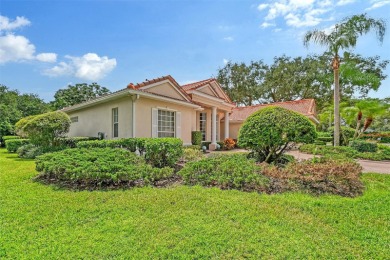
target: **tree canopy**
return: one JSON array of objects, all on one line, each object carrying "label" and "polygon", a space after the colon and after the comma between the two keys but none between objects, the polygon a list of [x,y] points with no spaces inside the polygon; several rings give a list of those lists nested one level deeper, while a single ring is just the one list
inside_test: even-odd
[{"label": "tree canopy", "polygon": [[85,83],[79,83],[81,84],[70,85],[65,89],[61,89],[56,92],[54,96],[55,100],[51,102],[51,106],[56,110],[60,109],[90,100],[97,97],[110,93],[110,90],[104,87],[102,87],[96,83],[89,84]]},{"label": "tree canopy", "polygon": [[35,94],[21,94],[16,90],[11,90],[7,87],[3,85],[0,85],[0,137],[7,135],[14,134],[14,124],[22,118],[27,116],[40,114],[49,111],[49,106],[41,99]]},{"label": "tree canopy", "polygon": [[[331,53],[327,52],[322,55],[311,55],[304,57],[297,57],[293,58],[285,55],[279,57],[275,57],[272,64],[268,65],[261,61],[249,63],[251,64],[229,62],[224,68],[218,70],[218,80],[224,89],[238,105],[252,105],[258,103],[266,103],[288,101],[309,98],[315,98],[319,110],[327,106],[332,103],[333,89],[332,91],[333,73],[329,61],[332,57]],[[366,97],[370,90],[378,90],[382,82],[387,76],[384,72],[389,62],[388,60],[381,60],[379,56],[371,57],[363,57],[357,54],[345,52],[342,57],[343,63],[340,67],[340,73],[342,76],[340,80],[342,87],[340,96],[342,101],[348,100],[355,96]]]}]

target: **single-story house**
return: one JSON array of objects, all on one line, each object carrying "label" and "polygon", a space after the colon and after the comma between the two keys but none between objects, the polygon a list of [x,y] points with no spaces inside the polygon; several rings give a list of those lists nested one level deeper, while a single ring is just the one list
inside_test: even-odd
[{"label": "single-story house", "polygon": [[[210,149],[216,149],[216,142],[229,137],[237,138],[238,129],[247,116],[266,105],[243,107],[237,107],[223,90],[218,82],[213,78],[181,86],[176,82],[174,78],[169,75],[162,77],[136,84],[131,83],[124,89],[63,109],[70,117],[72,123],[70,129],[69,136],[97,136],[98,132],[103,132],[106,139],[117,138],[140,137],[174,137],[181,138],[186,145],[191,144],[191,131],[202,131],[203,141],[211,141]],[[289,102],[275,103],[275,105],[290,104],[284,107],[297,111],[315,120],[315,100],[302,100]]]}]

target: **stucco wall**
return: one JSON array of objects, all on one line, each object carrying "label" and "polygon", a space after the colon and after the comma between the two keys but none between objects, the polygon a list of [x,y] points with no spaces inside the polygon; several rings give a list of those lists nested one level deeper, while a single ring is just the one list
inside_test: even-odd
[{"label": "stucco wall", "polygon": [[170,97],[181,100],[185,100],[181,94],[176,90],[168,83],[163,83],[163,84],[149,88],[148,87],[147,91],[158,94]]},{"label": "stucco wall", "polygon": [[196,130],[196,109],[187,107],[176,104],[140,97],[140,99],[136,101],[135,105],[136,117],[136,126],[135,137],[151,137],[152,133],[152,108],[164,109],[168,110],[177,111],[181,112],[181,138],[184,144],[191,144],[191,132]]},{"label": "stucco wall", "polygon": [[[237,139],[239,130],[242,124],[243,123],[230,123],[229,126],[229,137],[233,139]],[[224,131],[224,122],[221,122],[220,125],[221,133],[221,137],[223,138],[225,134]]]},{"label": "stucco wall", "polygon": [[120,99],[100,104],[77,111],[67,113],[71,117],[78,117],[78,122],[72,123],[70,129],[68,136],[72,137],[77,136],[93,136],[97,137],[98,132],[105,132],[107,140],[113,138],[112,113],[112,109],[118,107],[119,138],[125,138],[132,137],[132,128],[131,124],[132,120],[132,102],[131,97],[125,97]]}]

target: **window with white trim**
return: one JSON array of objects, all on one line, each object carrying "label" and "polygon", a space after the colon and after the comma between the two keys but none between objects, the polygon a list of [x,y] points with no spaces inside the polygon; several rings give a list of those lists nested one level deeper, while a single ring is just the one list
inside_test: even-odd
[{"label": "window with white trim", "polygon": [[112,110],[112,114],[113,130],[113,137],[115,138],[119,136],[119,127],[118,108],[113,108]]},{"label": "window with white trim", "polygon": [[207,119],[206,121],[207,117],[207,113],[203,112],[202,112],[200,113],[199,114],[199,129],[202,133],[202,141],[205,141],[206,139],[206,133]]},{"label": "window with white trim", "polygon": [[160,137],[175,137],[175,112],[171,111],[162,110],[158,110],[158,125],[157,136]]}]

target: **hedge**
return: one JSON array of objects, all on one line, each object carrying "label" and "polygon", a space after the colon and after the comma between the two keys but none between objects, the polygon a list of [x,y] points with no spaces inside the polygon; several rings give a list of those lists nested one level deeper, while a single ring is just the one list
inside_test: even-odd
[{"label": "hedge", "polygon": [[66,146],[70,148],[75,148],[79,142],[86,141],[98,140],[98,137],[64,137],[60,138],[56,138],[54,141],[55,144],[59,146]]},{"label": "hedge", "polygon": [[180,158],[183,154],[183,143],[181,139],[177,138],[151,138],[146,140],[145,145],[146,152],[145,157],[146,161],[152,165],[152,166],[160,168],[168,166],[168,167],[172,167],[178,162]]},{"label": "hedge", "polygon": [[134,152],[138,151],[140,155],[143,155],[145,151],[145,141],[151,138],[121,138],[123,139],[105,140],[80,141],[76,143],[76,147],[79,148],[107,148],[105,147],[114,148],[123,148],[128,150],[132,152]]},{"label": "hedge", "polygon": [[18,149],[18,148],[22,146],[30,143],[29,139],[10,139],[5,141],[5,145],[8,152],[13,153],[15,153]]},{"label": "hedge", "polygon": [[8,140],[16,139],[20,139],[20,137],[18,136],[2,136],[0,139],[1,143],[1,147],[4,147],[5,145],[5,141]]},{"label": "hedge", "polygon": [[191,138],[192,145],[201,145],[202,139],[202,132],[200,131],[192,131]]},{"label": "hedge", "polygon": [[158,169],[146,164],[144,158],[124,149],[98,148],[77,148],[75,149],[68,149],[61,151],[42,155],[36,158],[36,169],[40,174],[39,179],[50,181],[55,180],[61,183],[71,183],[76,186],[85,185],[89,188],[101,187],[113,185],[140,186],[153,184],[157,181],[173,177],[173,169],[169,168]]},{"label": "hedge", "polygon": [[378,150],[378,146],[376,143],[364,141],[354,140],[350,142],[349,145],[351,147],[357,151],[360,152],[375,152]]}]

